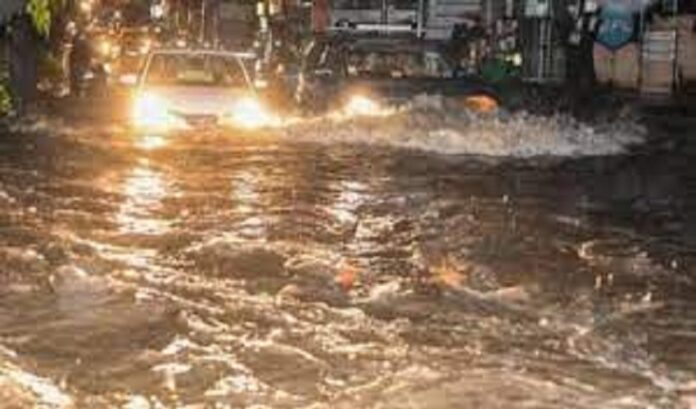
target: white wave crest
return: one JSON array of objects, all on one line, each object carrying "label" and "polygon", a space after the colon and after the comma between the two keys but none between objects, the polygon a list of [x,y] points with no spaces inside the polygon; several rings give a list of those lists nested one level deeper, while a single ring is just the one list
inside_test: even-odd
[{"label": "white wave crest", "polygon": [[634,122],[623,119],[609,124],[597,125],[582,123],[568,116],[558,115],[550,117],[533,115],[523,112],[480,115],[466,110],[448,106],[441,99],[434,97],[420,97],[404,108],[381,115],[366,117],[328,116],[306,121],[300,121],[283,129],[284,136],[299,141],[331,144],[340,143],[354,143],[419,150],[451,155],[466,154],[490,156],[506,156],[526,158],[544,156],[557,156],[568,157],[621,154],[627,147],[643,142],[646,130]]}]

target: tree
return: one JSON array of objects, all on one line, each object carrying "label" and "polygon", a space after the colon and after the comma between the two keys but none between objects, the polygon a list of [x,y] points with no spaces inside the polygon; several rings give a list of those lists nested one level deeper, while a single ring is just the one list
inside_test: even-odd
[{"label": "tree", "polygon": [[66,8],[66,0],[28,0],[26,9],[28,14],[31,16],[34,26],[39,34],[45,37],[48,37],[51,31],[53,21],[56,15]]}]

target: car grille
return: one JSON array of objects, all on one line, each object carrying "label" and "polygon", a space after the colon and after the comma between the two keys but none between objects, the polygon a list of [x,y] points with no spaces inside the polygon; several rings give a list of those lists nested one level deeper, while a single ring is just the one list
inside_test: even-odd
[{"label": "car grille", "polygon": [[218,124],[218,117],[215,115],[202,115],[180,114],[176,114],[182,118],[190,125],[195,127],[210,126],[214,126]]}]

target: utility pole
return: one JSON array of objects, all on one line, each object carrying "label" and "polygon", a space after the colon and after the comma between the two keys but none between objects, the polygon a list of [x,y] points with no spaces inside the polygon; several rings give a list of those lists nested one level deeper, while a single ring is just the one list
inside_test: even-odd
[{"label": "utility pole", "polygon": [[199,40],[201,43],[205,42],[206,36],[206,22],[207,0],[201,0],[200,13],[201,13],[200,22],[200,27]]},{"label": "utility pole", "polygon": [[424,33],[425,11],[425,0],[418,0],[418,4],[416,20],[417,30],[417,37],[422,38]]}]

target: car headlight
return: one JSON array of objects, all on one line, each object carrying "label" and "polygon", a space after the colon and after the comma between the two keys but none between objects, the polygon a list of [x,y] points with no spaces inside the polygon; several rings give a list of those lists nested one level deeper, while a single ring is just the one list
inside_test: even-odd
[{"label": "car headlight", "polygon": [[145,92],[137,97],[133,109],[133,122],[137,127],[142,128],[160,130],[168,130],[186,125],[183,120],[174,116],[169,113],[167,101],[155,95]]},{"label": "car headlight", "polygon": [[102,56],[106,57],[110,55],[112,51],[112,47],[111,43],[107,40],[102,40],[104,41],[101,41],[98,47],[99,52]]},{"label": "car headlight", "polygon": [[353,116],[364,116],[375,115],[380,112],[380,107],[379,103],[372,99],[363,95],[353,95],[348,101],[344,108],[346,114]]},{"label": "car headlight", "polygon": [[231,111],[230,118],[233,126],[238,126],[246,128],[258,128],[272,124],[272,117],[261,103],[256,98],[243,98],[235,103]]}]

